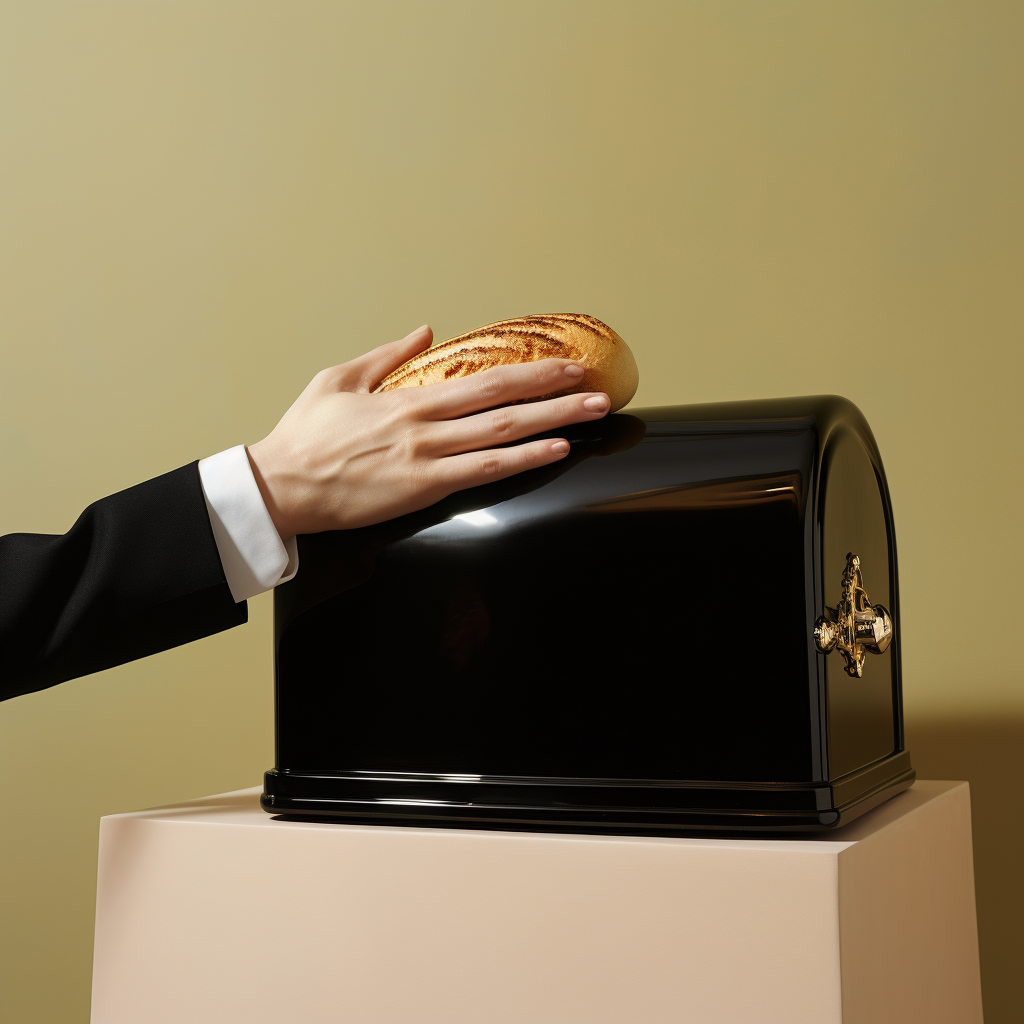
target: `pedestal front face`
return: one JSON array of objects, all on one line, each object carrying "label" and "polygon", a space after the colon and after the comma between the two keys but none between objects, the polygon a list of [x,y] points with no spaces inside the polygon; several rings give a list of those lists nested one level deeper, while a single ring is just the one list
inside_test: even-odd
[{"label": "pedestal front face", "polygon": [[368,827],[275,821],[258,809],[258,789],[154,811],[108,817],[102,823],[92,1024],[267,1024],[298,1020],[305,1024],[626,1024],[981,1024],[967,786],[954,783],[920,783],[827,838],[794,840],[659,839]]}]

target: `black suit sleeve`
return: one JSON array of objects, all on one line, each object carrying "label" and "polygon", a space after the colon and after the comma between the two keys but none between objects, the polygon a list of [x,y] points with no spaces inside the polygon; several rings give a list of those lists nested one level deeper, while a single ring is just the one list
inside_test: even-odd
[{"label": "black suit sleeve", "polygon": [[246,602],[235,604],[226,583],[202,491],[197,462],[93,503],[65,535],[16,534],[0,537],[0,700],[34,691],[186,643],[247,621]]}]

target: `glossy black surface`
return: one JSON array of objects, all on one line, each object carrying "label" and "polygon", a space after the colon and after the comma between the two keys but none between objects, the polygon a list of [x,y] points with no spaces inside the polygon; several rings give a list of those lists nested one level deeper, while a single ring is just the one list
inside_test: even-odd
[{"label": "glossy black surface", "polygon": [[[822,474],[825,498],[820,516],[822,528],[822,559],[826,604],[835,604],[839,596],[836,581],[841,578],[849,550],[859,554],[865,566],[865,584],[873,601],[891,610],[896,596],[890,578],[888,533],[881,486],[866,446],[854,431],[842,425],[831,434],[823,461]],[[898,663],[899,630],[892,646],[882,654],[869,656],[863,679],[848,676],[838,655],[824,658],[829,728],[828,762],[830,778],[836,778],[895,750],[899,723],[894,712],[893,665]]]},{"label": "glossy black surface", "polygon": [[[573,452],[559,465],[458,495],[421,513],[374,528],[301,538],[301,573],[277,592],[277,769],[267,775],[264,805],[271,812],[408,823],[668,832],[693,829],[832,827],[913,781],[902,741],[899,694],[899,627],[891,517],[881,464],[870,432],[855,406],[836,397],[641,410],[569,430]],[[815,652],[812,629],[825,604],[835,604],[848,550],[860,553],[870,596],[894,613],[897,639],[885,654],[871,657],[861,680],[844,675],[839,657]]]}]

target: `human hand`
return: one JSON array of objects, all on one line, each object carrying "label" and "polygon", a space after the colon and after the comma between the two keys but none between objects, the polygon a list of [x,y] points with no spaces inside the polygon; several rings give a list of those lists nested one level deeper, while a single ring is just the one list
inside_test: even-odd
[{"label": "human hand", "polygon": [[561,358],[492,368],[451,382],[371,394],[382,379],[408,359],[427,348],[433,337],[429,327],[423,326],[400,341],[382,346],[356,359],[319,372],[266,438],[248,447],[249,458],[264,501],[283,541],[294,535],[372,525],[432,505],[449,494],[561,460],[570,450],[566,439],[547,439],[504,448],[492,447],[570,424],[601,419],[611,406],[604,393],[576,394],[528,404],[506,405],[572,387],[584,373],[582,365]]}]

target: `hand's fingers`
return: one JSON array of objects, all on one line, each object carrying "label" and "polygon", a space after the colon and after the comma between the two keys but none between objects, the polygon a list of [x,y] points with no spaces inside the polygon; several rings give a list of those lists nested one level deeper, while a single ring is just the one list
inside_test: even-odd
[{"label": "hand's fingers", "polygon": [[440,476],[440,481],[449,493],[499,480],[531,468],[536,468],[558,461],[568,454],[570,446],[565,439],[535,441],[508,448],[460,454],[437,460],[434,464]]},{"label": "hand's fingers", "polygon": [[353,360],[325,370],[318,375],[331,390],[369,393],[390,373],[406,361],[429,347],[433,337],[431,327],[423,325],[402,339],[378,347]]},{"label": "hand's fingers", "polygon": [[561,391],[579,384],[583,376],[583,367],[577,362],[564,359],[546,359],[536,362],[499,366],[447,382],[423,386],[410,390],[420,408],[427,416],[437,419],[450,419],[519,400],[533,398]]},{"label": "hand's fingers", "polygon": [[562,397],[532,404],[510,406],[458,419],[442,421],[429,425],[428,444],[433,451],[444,456],[487,448],[544,432],[554,430],[573,423],[592,421],[603,417],[611,407],[608,396],[602,393],[585,393]]},{"label": "hand's fingers", "polygon": [[423,325],[398,341],[378,347],[357,360],[364,369],[364,376],[359,390],[370,392],[389,374],[409,359],[428,348],[433,340],[432,329],[427,325]]}]

